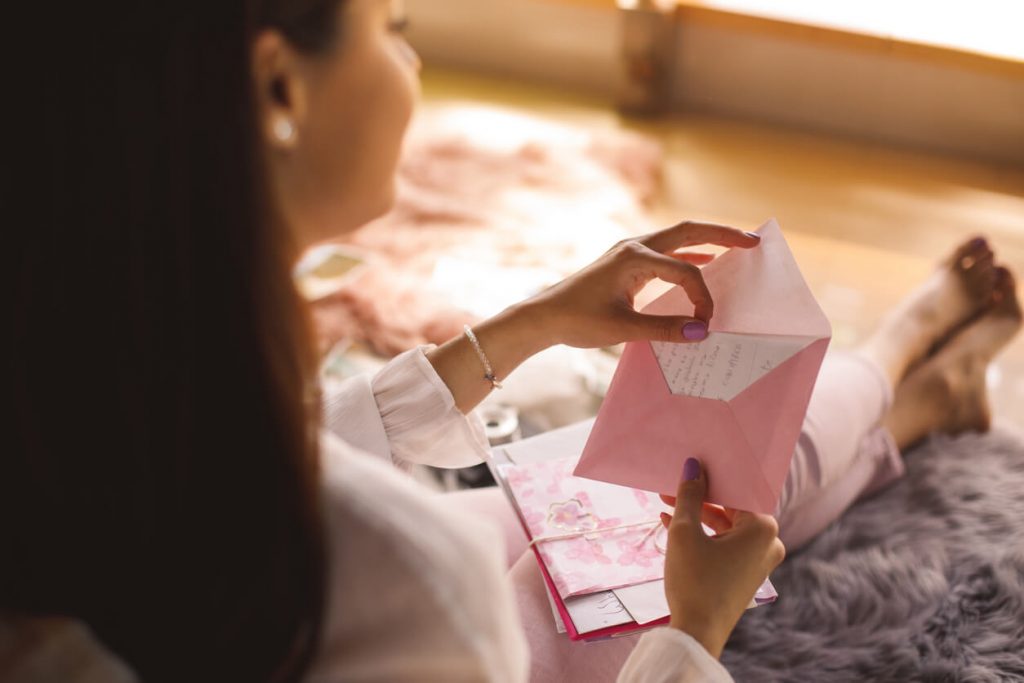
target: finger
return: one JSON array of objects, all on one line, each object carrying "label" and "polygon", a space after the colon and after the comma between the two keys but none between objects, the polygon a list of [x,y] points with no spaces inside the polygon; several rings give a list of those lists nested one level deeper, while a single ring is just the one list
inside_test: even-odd
[{"label": "finger", "polygon": [[705,504],[702,509],[702,522],[715,531],[716,534],[721,534],[732,529],[733,523],[720,507]]},{"label": "finger", "polygon": [[697,265],[704,265],[712,261],[717,257],[713,254],[696,252],[675,252],[668,255],[672,258],[680,261]]},{"label": "finger", "polygon": [[644,314],[636,312],[627,312],[627,337],[622,341],[649,340],[680,343],[693,343],[701,341],[707,337],[707,323],[694,317],[678,316],[664,316]]},{"label": "finger", "polygon": [[727,507],[723,507],[722,509],[725,515],[735,524],[736,517],[741,514],[749,514],[742,511]]},{"label": "finger", "polygon": [[733,533],[738,536],[749,536],[761,539],[766,545],[777,539],[779,530],[777,521],[771,515],[747,512],[742,511],[735,514],[733,520]]},{"label": "finger", "polygon": [[786,553],[786,549],[781,539],[775,538],[769,548],[767,560],[769,568],[769,573],[775,569],[785,559]]},{"label": "finger", "polygon": [[702,510],[706,489],[707,480],[700,462],[695,458],[687,458],[683,470],[683,475],[677,491],[676,504],[672,519],[674,525],[684,526],[691,529],[691,533],[705,535],[701,525]]},{"label": "finger", "polygon": [[747,232],[734,228],[717,224],[693,221],[685,221],[676,225],[640,238],[640,242],[649,248],[660,253],[667,253],[688,246],[699,244],[712,244],[721,246],[750,248],[760,244],[760,237],[757,233]]},{"label": "finger", "polygon": [[691,263],[685,263],[668,256],[640,247],[630,257],[631,261],[641,266],[654,277],[678,285],[683,288],[695,308],[693,317],[708,322],[713,314],[713,301],[700,269]]},{"label": "finger", "polygon": [[660,516],[660,520],[663,526],[667,529],[670,525],[673,517],[669,514],[661,511]]}]

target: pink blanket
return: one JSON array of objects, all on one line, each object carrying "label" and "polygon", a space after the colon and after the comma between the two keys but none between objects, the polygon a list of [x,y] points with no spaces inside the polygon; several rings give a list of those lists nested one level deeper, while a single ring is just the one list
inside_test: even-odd
[{"label": "pink blanket", "polygon": [[338,292],[313,304],[321,348],[325,350],[342,338],[365,343],[387,357],[424,342],[441,343],[487,312],[486,302],[498,308],[530,292],[522,290],[523,273],[538,286],[552,282],[590,262],[619,239],[651,230],[647,209],[660,184],[662,157],[659,145],[635,134],[614,130],[582,130],[496,109],[460,106],[431,110],[420,117],[410,135],[399,171],[397,203],[392,212],[349,236],[346,242],[368,255],[368,266]]}]

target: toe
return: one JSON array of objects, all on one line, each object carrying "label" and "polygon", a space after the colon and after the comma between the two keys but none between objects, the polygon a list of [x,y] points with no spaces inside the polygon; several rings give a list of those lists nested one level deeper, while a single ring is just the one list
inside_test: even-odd
[{"label": "toe", "polygon": [[953,274],[958,277],[972,302],[972,308],[975,312],[985,307],[992,301],[996,278],[996,267],[994,261],[994,254],[987,241],[982,237],[974,237],[957,247],[947,261],[947,265]]},{"label": "toe", "polygon": [[993,258],[993,253],[986,239],[981,236],[976,236],[958,246],[951,257],[949,262],[952,268],[961,271],[967,271],[972,270],[974,266],[987,260]]},{"label": "toe", "polygon": [[1016,279],[1012,272],[1004,266],[999,266],[994,269],[993,309],[993,313],[1021,319],[1022,313],[1017,294]]},{"label": "toe", "polygon": [[[998,277],[998,271],[994,259],[994,255],[990,250],[979,255],[969,267],[959,272],[966,283],[971,294],[984,300],[991,295],[996,285]],[[965,257],[966,260],[973,257]]]}]

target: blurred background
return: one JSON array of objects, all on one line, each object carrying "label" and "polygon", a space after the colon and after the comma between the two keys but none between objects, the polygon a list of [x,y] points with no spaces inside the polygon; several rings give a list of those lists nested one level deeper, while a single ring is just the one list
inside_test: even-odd
[{"label": "blurred background", "polygon": [[[302,265],[308,297],[313,298],[328,382],[371,369],[404,348],[461,333],[462,324],[495,312],[592,260],[619,239],[692,217],[750,229],[777,217],[815,295],[834,325],[833,348],[850,348],[867,334],[886,310],[919,282],[961,241],[978,233],[990,239],[1000,260],[1021,274],[1024,263],[1024,4],[1012,0],[961,2],[688,0],[407,0],[409,39],[423,60],[423,104],[406,147],[396,210],[340,245],[313,252]],[[495,443],[592,416],[616,364],[616,350],[581,351],[562,348],[539,355],[514,375],[485,405]],[[1017,341],[989,372],[996,418],[1024,424],[1024,345]]]}]

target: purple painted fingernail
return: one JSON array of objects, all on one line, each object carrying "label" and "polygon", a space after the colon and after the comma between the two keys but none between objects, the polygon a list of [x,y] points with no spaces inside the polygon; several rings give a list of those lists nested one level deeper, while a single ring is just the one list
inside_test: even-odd
[{"label": "purple painted fingernail", "polygon": [[985,246],[986,242],[985,238],[981,237],[976,237],[970,241],[969,246],[976,249]]},{"label": "purple painted fingernail", "polygon": [[707,324],[701,321],[692,321],[683,325],[682,332],[685,339],[692,341],[697,341],[705,339],[707,336]]},{"label": "purple painted fingernail", "polygon": [[757,233],[748,231],[744,233],[749,237],[757,239],[760,239],[760,235]]},{"label": "purple painted fingernail", "polygon": [[698,459],[692,457],[688,457],[684,464],[683,471],[683,481],[693,481],[699,479],[701,471],[700,463]]}]

